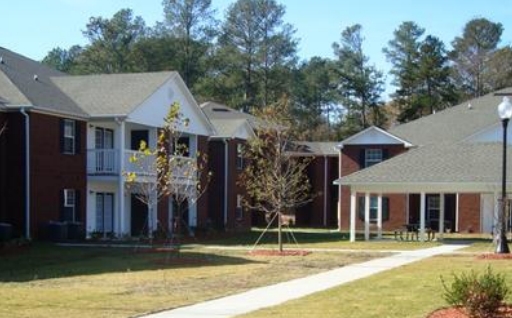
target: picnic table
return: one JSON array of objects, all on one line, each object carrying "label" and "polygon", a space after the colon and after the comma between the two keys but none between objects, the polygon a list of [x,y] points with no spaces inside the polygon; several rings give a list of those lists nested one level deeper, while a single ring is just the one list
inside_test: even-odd
[{"label": "picnic table", "polygon": [[[416,223],[411,223],[409,224],[403,224],[400,228],[395,230],[394,233],[395,240],[406,241],[410,241],[419,240],[419,225]],[[430,227],[426,227],[425,232],[427,235],[427,240],[430,241],[435,239],[435,231]]]}]

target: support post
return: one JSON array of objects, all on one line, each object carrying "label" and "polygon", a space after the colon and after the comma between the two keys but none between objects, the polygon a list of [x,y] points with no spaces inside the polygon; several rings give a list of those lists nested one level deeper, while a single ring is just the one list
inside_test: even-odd
[{"label": "support post", "polygon": [[443,240],[444,236],[444,232],[445,230],[444,226],[445,216],[445,195],[446,194],[442,193],[440,195],[440,208],[439,227],[439,231],[438,238],[439,240]]},{"label": "support post", "polygon": [[379,194],[377,199],[378,199],[377,205],[378,203],[377,220],[377,235],[378,239],[382,239],[382,225],[383,221],[382,200],[382,194]]},{"label": "support post", "polygon": [[370,237],[370,195],[367,191],[365,194],[364,217],[364,233],[365,241],[369,241]]},{"label": "support post", "polygon": [[351,191],[350,202],[350,242],[355,242],[356,240],[356,192]]},{"label": "support post", "polygon": [[422,242],[426,241],[425,240],[425,233],[426,213],[426,196],[425,192],[421,192],[420,197],[420,221],[419,236],[419,240]]}]

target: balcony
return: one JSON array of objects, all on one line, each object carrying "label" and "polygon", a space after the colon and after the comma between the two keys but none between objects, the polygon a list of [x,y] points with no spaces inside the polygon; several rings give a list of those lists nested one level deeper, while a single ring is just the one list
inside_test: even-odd
[{"label": "balcony", "polygon": [[119,151],[115,149],[87,149],[87,173],[90,175],[118,175],[120,171],[119,168]]},{"label": "balcony", "polygon": [[[116,149],[87,149],[87,174],[93,176],[118,176],[122,173],[120,169],[121,164],[119,155],[120,151]],[[153,165],[154,161],[154,156],[144,158],[136,163],[131,162],[130,158],[138,152],[131,150],[125,150],[123,154],[123,170],[127,172],[133,172],[141,176],[146,176],[153,177],[157,174]],[[176,182],[183,183],[195,180],[194,173],[196,172],[194,162],[195,158],[181,157],[175,156],[171,162],[174,172],[171,177]]]}]

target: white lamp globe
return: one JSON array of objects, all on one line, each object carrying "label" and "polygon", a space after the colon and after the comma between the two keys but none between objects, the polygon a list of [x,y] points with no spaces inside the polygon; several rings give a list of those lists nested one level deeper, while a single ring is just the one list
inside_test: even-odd
[{"label": "white lamp globe", "polygon": [[512,116],[512,105],[510,102],[509,98],[505,96],[502,101],[498,106],[498,114],[501,120],[502,119],[510,119]]}]

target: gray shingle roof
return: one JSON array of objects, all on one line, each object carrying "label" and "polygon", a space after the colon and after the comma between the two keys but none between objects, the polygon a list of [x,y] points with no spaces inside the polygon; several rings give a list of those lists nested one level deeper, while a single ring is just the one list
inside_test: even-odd
[{"label": "gray shingle roof", "polygon": [[87,115],[80,107],[57,87],[54,84],[50,79],[52,77],[60,77],[65,76],[65,74],[52,69],[40,63],[15,53],[4,48],[0,47],[0,57],[2,57],[2,63],[0,63],[0,98],[12,105],[30,105],[40,109],[52,112],[56,112],[78,116],[86,117]]},{"label": "gray shingle roof", "polygon": [[217,120],[246,120],[252,128],[256,128],[262,124],[261,120],[254,116],[250,114],[233,109],[225,105],[214,102],[206,102],[200,106],[203,111],[207,117],[210,121]]},{"label": "gray shingle roof", "polygon": [[304,154],[308,154],[316,156],[338,156],[338,151],[336,147],[339,144],[336,142],[310,142],[298,141],[293,143],[299,146],[300,152]]},{"label": "gray shingle roof", "polygon": [[177,73],[175,72],[156,72],[152,73],[109,74],[59,77],[52,77],[51,80],[79,106],[92,116],[113,115],[126,115],[139,105],[160,87],[169,79]]},{"label": "gray shingle roof", "polygon": [[[444,143],[425,146],[416,148],[376,165],[341,178],[341,184],[360,184],[379,183],[383,184],[404,183],[463,183],[467,182],[480,183],[498,183],[501,179],[502,144],[496,143],[470,143],[465,142],[450,144]],[[508,169],[509,178],[512,177],[512,169]],[[512,156],[512,149],[507,154]]]},{"label": "gray shingle roof", "polygon": [[237,133],[239,129],[247,123],[247,119],[209,119],[214,128],[216,132],[216,137],[234,137]]},{"label": "gray shingle roof", "polygon": [[[507,88],[463,103],[432,115],[392,128],[389,132],[413,143],[416,147],[402,154],[374,166],[356,172],[342,178],[338,182],[344,185],[351,185],[373,189],[377,187],[382,190],[400,185],[417,185],[423,189],[429,184],[435,184],[434,190],[448,184],[458,184],[457,188],[472,184],[479,184],[479,190],[492,191],[496,190],[496,186],[501,182],[502,164],[502,143],[486,143],[465,141],[470,137],[491,127],[501,126],[497,113],[497,107],[503,98],[495,93],[512,93],[512,88]],[[508,180],[512,180],[512,169],[507,169]],[[512,154],[512,150],[507,150],[509,158]],[[494,186],[493,190],[488,187]]]},{"label": "gray shingle roof", "polygon": [[[424,145],[432,143],[447,142],[457,142],[486,128],[498,122],[497,107],[501,101],[502,97],[493,95],[497,92],[486,95],[482,97],[473,99],[428,116],[395,127],[389,130],[389,132],[416,145]],[[498,91],[500,93],[508,92],[512,93],[512,88],[508,88]]]}]

